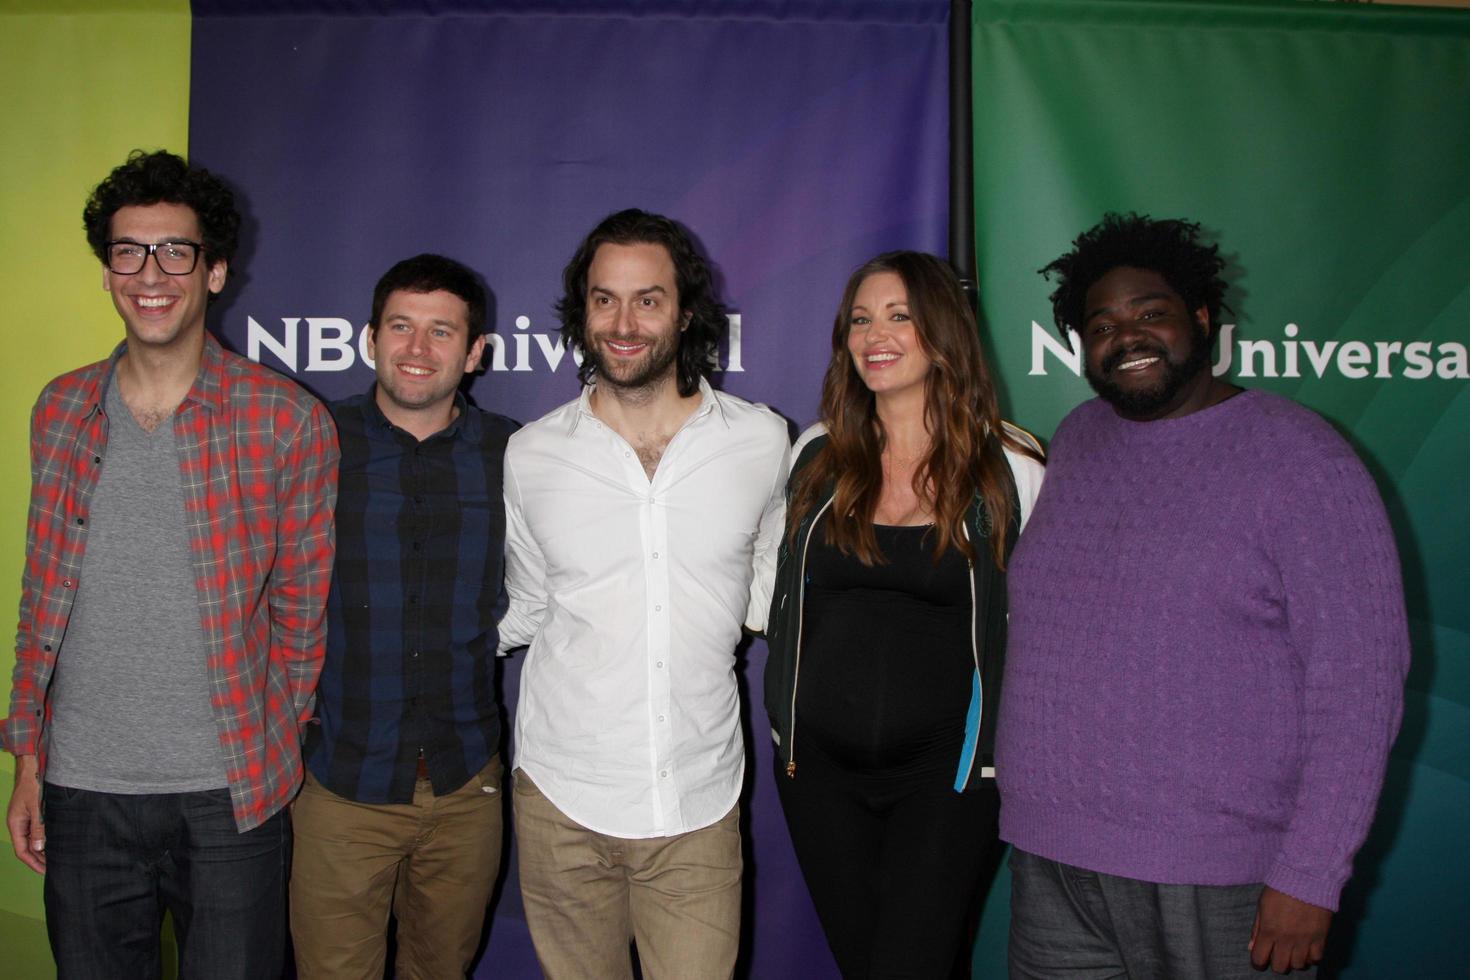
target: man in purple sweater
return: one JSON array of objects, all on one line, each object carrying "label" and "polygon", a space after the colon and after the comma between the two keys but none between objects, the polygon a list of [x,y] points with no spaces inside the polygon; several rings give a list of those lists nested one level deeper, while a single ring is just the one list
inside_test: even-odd
[{"label": "man in purple sweater", "polygon": [[1218,248],[1201,243],[1198,224],[1110,214],[1042,272],[1059,283],[1052,297],[1058,329],[1080,333],[1086,377],[1101,397],[1078,406],[1059,426],[1051,446],[1046,483],[1009,567],[1010,627],[997,745],[1002,837],[1013,844],[1011,977],[1251,977],[1253,968],[1314,971],[1355,852],[1367,835],[1400,716],[1409,645],[1399,565],[1386,514],[1373,482],[1347,443],[1323,419],[1282,397],[1239,388],[1212,375],[1211,352],[1225,288]]}]

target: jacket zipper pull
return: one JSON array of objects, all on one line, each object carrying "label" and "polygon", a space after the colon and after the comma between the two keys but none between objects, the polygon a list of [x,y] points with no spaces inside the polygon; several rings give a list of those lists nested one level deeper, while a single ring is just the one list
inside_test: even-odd
[{"label": "jacket zipper pull", "polygon": [[787,763],[785,771],[788,778],[794,778],[796,770],[796,764],[794,759]]}]

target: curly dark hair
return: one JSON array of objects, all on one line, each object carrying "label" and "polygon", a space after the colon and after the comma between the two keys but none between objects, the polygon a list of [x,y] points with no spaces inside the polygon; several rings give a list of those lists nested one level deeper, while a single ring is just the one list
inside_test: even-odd
[{"label": "curly dark hair", "polygon": [[682,397],[693,395],[715,366],[718,341],[727,328],[724,305],[715,294],[709,264],[697,250],[688,231],[667,217],[631,207],[605,217],[586,237],[563,272],[564,293],[554,306],[561,320],[561,335],[566,346],[583,355],[578,377],[584,385],[590,383],[596,370],[592,358],[586,356],[587,275],[597,249],[605,244],[627,245],[642,244],[663,245],[674,263],[679,314],[689,320],[686,328],[682,331],[676,361],[678,391]]},{"label": "curly dark hair", "polygon": [[398,262],[380,278],[374,289],[369,327],[375,338],[387,300],[393,292],[427,293],[445,291],[463,300],[467,307],[467,346],[484,333],[487,317],[488,291],[480,276],[460,262],[437,254],[425,253]]},{"label": "curly dark hair", "polygon": [[1216,245],[1202,243],[1200,224],[1181,219],[1156,219],[1134,213],[1125,215],[1109,212],[1097,225],[1075,238],[1072,250],[1037,271],[1050,281],[1054,276],[1058,284],[1050,296],[1058,334],[1070,345],[1069,328],[1080,332],[1085,314],[1085,297],[1091,286],[1113,269],[1123,265],[1157,272],[1182,299],[1190,312],[1205,306],[1212,334],[1218,325],[1220,310],[1230,308],[1222,301],[1227,285],[1220,275],[1226,263]]},{"label": "curly dark hair", "polygon": [[198,217],[207,265],[232,261],[237,248],[240,219],[232,191],[221,179],[202,167],[192,167],[178,156],[163,149],[150,153],[134,149],[125,163],[118,166],[93,190],[84,209],[83,220],[90,247],[99,260],[104,261],[113,215],[122,207],[168,203],[189,206]]}]

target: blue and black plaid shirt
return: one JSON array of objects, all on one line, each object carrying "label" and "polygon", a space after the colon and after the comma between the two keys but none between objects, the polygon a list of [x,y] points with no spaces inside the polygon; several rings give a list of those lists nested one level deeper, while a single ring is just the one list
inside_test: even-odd
[{"label": "blue and black plaid shirt", "polygon": [[335,567],[329,596],[326,656],[319,687],[319,725],[311,726],[306,745],[308,769],[331,792],[363,803],[407,803],[412,801],[420,749],[437,796],[463,787],[500,747],[500,724],[495,672],[498,619],[504,614],[502,461],[506,442],[516,423],[469,406],[457,395],[458,417],[444,430],[421,442],[384,418],[370,392],[332,404],[341,450]]}]

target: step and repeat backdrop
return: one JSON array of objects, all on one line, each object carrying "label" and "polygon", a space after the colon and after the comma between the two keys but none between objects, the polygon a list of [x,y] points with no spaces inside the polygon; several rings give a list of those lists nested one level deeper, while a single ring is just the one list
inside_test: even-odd
[{"label": "step and repeat backdrop", "polygon": [[[635,205],[684,222],[714,262],[732,317],[715,384],[778,410],[798,429],[814,419],[838,294],[853,266],[898,246],[942,252],[947,224],[947,2],[936,0],[513,3],[494,0],[151,0],[124,14],[75,0],[24,15],[0,14],[17,146],[0,192],[8,215],[1,282],[34,295],[38,282],[79,329],[45,336],[16,360],[4,400],[3,537],[19,569],[25,497],[25,422],[35,393],[50,375],[105,354],[121,333],[104,295],[75,299],[96,280],[78,222],[87,189],[134,146],[176,148],[232,180],[246,210],[244,246],[210,322],[226,343],[331,399],[367,389],[373,376],[362,344],[374,281],[400,257],[442,251],[481,271],[493,292],[491,357],[469,391],[479,406],[527,421],[578,394],[575,365],[556,334],[560,271],[587,230],[608,212]],[[1054,333],[1040,269],[1108,209],[1200,220],[1231,255],[1230,328],[1222,338],[1217,370],[1297,398],[1334,421],[1366,459],[1386,498],[1403,555],[1416,650],[1407,708],[1380,812],[1333,934],[1331,974],[1349,977],[1458,975],[1453,936],[1470,918],[1470,863],[1459,830],[1470,801],[1470,580],[1458,558],[1470,545],[1470,515],[1461,490],[1470,474],[1470,244],[1470,14],[1293,1],[1181,3],[1154,0],[976,0],[972,21],[977,244],[984,338],[999,369],[1007,414],[1045,438],[1087,391],[1074,356]],[[767,726],[758,699],[766,650],[755,640],[739,653],[749,759],[745,974],[754,977],[836,977],[793,857],[773,789]],[[34,976],[48,967],[37,880],[12,860],[0,873],[0,940]],[[477,976],[537,976],[511,857]],[[1008,882],[1002,868],[982,917],[974,974],[1003,976]],[[519,659],[505,661],[506,709],[514,713]]]},{"label": "step and repeat backdrop", "polygon": [[[728,392],[769,405],[799,427],[813,421],[837,303],[850,270],[879,251],[900,247],[942,250],[947,223],[947,16],[944,2],[782,3],[581,2],[550,5],[478,3],[289,3],[195,0],[189,136],[191,157],[230,176],[247,197],[250,244],[214,323],[228,343],[330,398],[365,390],[372,380],[363,342],[373,283],[396,260],[428,250],[456,257],[483,273],[494,295],[489,365],[470,390],[479,406],[528,422],[577,395],[576,365],[560,341],[555,313],[562,269],[585,234],[609,212],[633,206],[668,214],[689,227],[714,263],[733,318],[714,383]],[[790,848],[773,785],[769,728],[758,702],[766,650],[759,640],[742,650],[737,669],[746,701],[748,875],[745,961],[752,976],[836,976]],[[536,976],[512,853],[479,975]],[[515,655],[503,665],[507,710],[514,715],[521,660]]]}]

